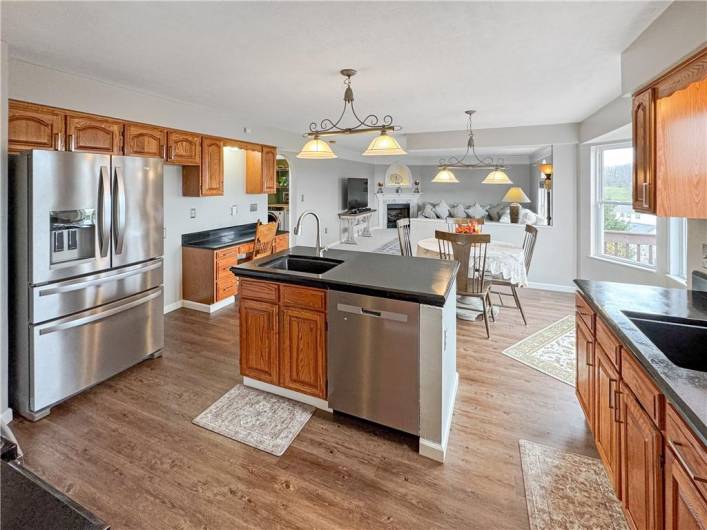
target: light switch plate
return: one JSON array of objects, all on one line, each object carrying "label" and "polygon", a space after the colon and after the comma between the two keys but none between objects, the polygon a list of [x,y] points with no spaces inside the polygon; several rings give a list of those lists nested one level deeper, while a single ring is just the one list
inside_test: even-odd
[{"label": "light switch plate", "polygon": [[258,211],[258,207],[257,203],[251,203],[250,206],[250,212],[254,212]]},{"label": "light switch plate", "polygon": [[190,211],[190,218],[192,219],[196,218],[196,208],[191,208]]}]

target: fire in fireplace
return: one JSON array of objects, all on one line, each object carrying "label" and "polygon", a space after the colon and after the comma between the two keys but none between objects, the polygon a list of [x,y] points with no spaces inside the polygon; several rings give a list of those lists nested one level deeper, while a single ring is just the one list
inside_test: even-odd
[{"label": "fire in fireplace", "polygon": [[396,220],[402,219],[409,218],[410,214],[410,204],[388,204],[386,209],[387,223],[387,228],[396,228]]}]

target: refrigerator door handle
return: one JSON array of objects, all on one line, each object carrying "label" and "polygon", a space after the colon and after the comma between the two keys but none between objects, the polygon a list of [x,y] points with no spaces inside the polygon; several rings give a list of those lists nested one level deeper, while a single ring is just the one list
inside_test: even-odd
[{"label": "refrigerator door handle", "polygon": [[75,318],[52,326],[40,329],[39,334],[40,336],[81,326],[118,314],[148,302],[162,295],[161,289],[143,297],[113,308],[88,316]]},{"label": "refrigerator door handle", "polygon": [[113,190],[113,223],[114,245],[115,254],[121,254],[123,251],[125,226],[126,220],[126,212],[125,183],[122,167],[115,167],[115,172]]},{"label": "refrigerator door handle", "polygon": [[98,225],[99,251],[101,257],[107,257],[110,245],[110,211],[111,207],[110,200],[110,187],[109,170],[107,166],[100,166],[100,176],[98,190]]},{"label": "refrigerator door handle", "polygon": [[147,272],[162,267],[162,260],[123,272],[116,274],[101,277],[86,281],[79,281],[66,284],[62,286],[39,290],[40,297],[69,292],[85,289],[89,287],[111,282]]}]

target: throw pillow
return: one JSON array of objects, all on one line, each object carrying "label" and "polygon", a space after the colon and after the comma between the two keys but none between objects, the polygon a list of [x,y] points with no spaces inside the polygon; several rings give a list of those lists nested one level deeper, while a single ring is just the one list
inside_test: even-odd
[{"label": "throw pillow", "polygon": [[458,218],[465,218],[466,216],[466,212],[462,204],[455,204],[451,206],[449,210],[451,217]]},{"label": "throw pillow", "polygon": [[503,223],[510,223],[510,208],[506,205],[500,212],[498,219],[498,222]]},{"label": "throw pillow", "polygon": [[428,203],[425,203],[424,207],[421,214],[422,217],[431,219],[435,219],[438,217],[437,216],[433,208],[432,204]]},{"label": "throw pillow", "polygon": [[486,218],[489,212],[477,202],[476,202],[465,210],[467,215],[472,218]]},{"label": "throw pillow", "polygon": [[536,213],[529,209],[523,208],[520,215],[520,222],[523,224],[529,224],[533,225],[537,223],[538,217]]},{"label": "throw pillow", "polygon": [[488,214],[492,221],[499,221],[502,214],[503,209],[508,207],[503,203],[499,203],[489,207]]},{"label": "throw pillow", "polygon": [[448,217],[450,212],[449,211],[449,207],[445,201],[441,200],[440,202],[435,205],[433,209],[436,214],[440,219],[444,219]]}]

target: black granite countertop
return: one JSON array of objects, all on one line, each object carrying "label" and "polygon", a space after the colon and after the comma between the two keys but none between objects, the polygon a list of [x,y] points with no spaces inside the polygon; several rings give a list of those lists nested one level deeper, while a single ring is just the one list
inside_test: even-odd
[{"label": "black granite countertop", "polygon": [[[636,327],[622,311],[661,315],[699,321],[707,321],[707,293],[682,289],[671,289],[649,286],[585,280],[574,281],[594,309],[612,329],[643,366],[660,389],[701,439],[707,445],[707,373],[683,368],[676,366]],[[702,353],[707,356],[707,343]]]},{"label": "black granite countertop", "polygon": [[[182,235],[182,246],[215,250],[251,241],[255,238],[256,223],[250,223],[248,224],[240,225],[192,233]],[[276,235],[287,234],[287,231],[278,230]]]},{"label": "black granite countertop", "polygon": [[443,306],[450,293],[458,267],[458,262],[435,259],[410,257],[376,253],[336,250],[325,250],[324,257],[343,261],[343,263],[322,274],[317,275],[265,268],[260,266],[282,255],[315,256],[314,248],[297,246],[278,253],[232,267],[231,271],[237,276],[296,284],[320,288],[415,302],[437,306]]}]

